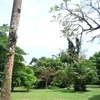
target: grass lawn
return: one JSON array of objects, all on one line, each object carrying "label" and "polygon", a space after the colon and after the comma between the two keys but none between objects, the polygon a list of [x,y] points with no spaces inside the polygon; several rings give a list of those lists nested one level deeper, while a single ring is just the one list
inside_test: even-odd
[{"label": "grass lawn", "polygon": [[38,89],[36,90],[34,89],[29,92],[25,92],[25,90],[21,88],[16,88],[14,92],[12,92],[11,96],[12,100],[100,100],[100,88],[93,86],[92,87],[90,86],[86,89],[90,91],[86,92],[74,92],[73,89],[69,90],[65,89]]}]

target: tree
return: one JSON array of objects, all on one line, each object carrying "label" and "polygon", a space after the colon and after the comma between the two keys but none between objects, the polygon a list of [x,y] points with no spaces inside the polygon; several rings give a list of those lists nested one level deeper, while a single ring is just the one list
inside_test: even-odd
[{"label": "tree", "polygon": [[68,50],[61,50],[59,54],[58,55],[59,59],[60,57],[61,62],[65,64],[65,65],[68,64],[69,60]]},{"label": "tree", "polygon": [[[58,70],[55,74],[54,78],[51,84],[51,85],[56,86],[60,88],[66,88],[66,86],[69,90],[70,88],[70,87],[72,84],[71,80],[72,82],[71,78],[72,78],[71,74],[67,74],[70,73],[70,69],[69,71],[68,66],[65,66],[67,67],[61,70]],[[67,69],[66,70],[66,68],[67,68]]]},{"label": "tree", "polygon": [[52,68],[43,68],[39,74],[38,77],[40,81],[45,81],[45,86],[47,90],[48,87],[48,82],[53,80],[54,74],[56,70]]},{"label": "tree", "polygon": [[25,66],[24,64],[24,69],[23,69],[20,77],[22,85],[23,86],[27,89],[27,92],[29,92],[29,89],[33,86],[37,79],[36,78],[34,75],[34,73],[32,69],[28,66]]},{"label": "tree", "polygon": [[[81,56],[79,54],[80,53],[81,43],[80,43],[80,40],[77,37],[75,38],[76,41],[75,41],[75,43],[74,43],[74,41],[71,40],[70,38],[67,38],[68,41],[68,49],[67,50],[63,50],[59,54],[60,59],[63,63],[66,63],[67,65],[73,63],[74,61],[79,61],[79,56]],[[74,45],[75,44],[75,45]]]},{"label": "tree", "polygon": [[64,66],[62,62],[61,62],[59,58],[50,58],[42,57],[38,59],[34,57],[33,56],[31,63],[30,64],[34,63],[34,65],[30,66],[33,68],[35,75],[36,76],[38,80],[36,86],[36,88],[42,88],[46,87],[47,88],[48,84],[49,86],[52,80],[53,80],[53,76],[52,76],[55,72],[56,71],[63,68]]},{"label": "tree", "polygon": [[[99,25],[100,17],[100,7],[99,3],[100,3],[98,0],[86,0],[88,1],[80,0],[82,1],[81,4],[77,3],[77,4],[71,2],[71,0],[63,0],[63,1],[60,5],[56,5],[53,7],[51,7],[51,11],[49,12],[58,11],[58,14],[53,16],[54,18],[53,22],[54,21],[58,21],[62,25],[61,29],[62,28],[61,32],[62,32],[64,37],[67,38],[68,42],[68,47],[69,61],[69,66],[73,69],[72,73],[76,73],[77,75],[72,74],[75,80],[73,81],[74,83],[74,90],[82,90],[82,91],[86,89],[84,85],[88,83],[83,82],[86,81],[86,75],[84,79],[83,75],[84,76],[87,72],[85,67],[85,71],[84,68],[85,65],[86,67],[88,63],[89,65],[89,67],[93,66],[95,66],[90,64],[85,61],[85,64],[83,61],[79,61],[79,54],[81,49],[82,39],[84,35],[90,32],[92,32],[98,29],[100,29],[100,23]],[[95,38],[99,38],[100,34],[96,35],[95,34],[92,38],[93,41]],[[75,43],[71,39],[76,40],[76,45],[73,44]],[[62,11],[62,9],[65,12],[64,14]],[[95,13],[95,16],[92,15]],[[82,72],[83,69],[84,71]],[[66,16],[65,14],[66,12]],[[84,74],[82,74],[83,72]],[[77,77],[78,76],[80,77]],[[83,81],[82,79],[83,78]]]},{"label": "tree", "polygon": [[[24,86],[27,90],[28,92],[29,90],[29,88],[35,83],[36,79],[36,76],[35,78],[34,73],[32,69],[24,64],[23,62],[25,62],[23,55],[27,55],[26,54],[20,47],[16,46],[15,49],[15,54],[14,65],[12,77],[12,86],[11,90],[12,89],[11,91],[15,90],[14,89],[14,87],[20,86]],[[0,55],[0,85],[2,80],[3,71],[4,65],[3,67],[5,60],[7,45],[6,46],[8,38],[6,35],[6,31],[8,31],[9,27],[8,29],[8,25],[4,24],[1,26],[0,27],[0,40],[1,38],[0,45],[1,48],[0,49],[1,54]]]},{"label": "tree", "polygon": [[5,66],[4,71],[4,75],[2,85],[1,92],[1,96],[0,100],[10,100],[11,83],[12,77],[13,66],[14,60],[15,48],[17,40],[17,34],[19,22],[20,17],[21,9],[22,0],[14,0],[12,13],[10,27],[9,36],[7,49],[6,56]]},{"label": "tree", "polygon": [[63,68],[63,65],[59,58],[50,58],[42,57],[38,59],[34,57],[33,57],[31,62],[30,63],[31,66],[33,62],[34,63],[33,68],[35,66],[39,68],[39,67],[43,67],[43,66],[56,69],[59,69],[61,65]]},{"label": "tree", "polygon": [[[22,63],[25,62],[23,55],[25,55],[27,54],[23,51],[25,50],[23,50],[17,46],[15,48],[15,52],[14,67],[12,77],[12,92],[15,86],[19,86],[22,85],[22,82],[20,77],[22,76],[22,72],[24,68],[25,65]],[[6,55],[7,43],[8,38],[6,34],[7,31],[8,33],[9,27],[7,24],[2,24],[4,25],[0,26],[0,54],[1,52],[0,57],[0,84],[1,86],[3,72],[5,60]]]},{"label": "tree", "polygon": [[89,60],[91,60],[95,65],[98,71],[98,79],[99,77],[98,83],[100,86],[100,50],[98,53],[97,51],[94,55],[89,58]]},{"label": "tree", "polygon": [[21,80],[23,73],[24,68],[25,70],[25,65],[22,63],[15,63],[14,65],[12,77],[12,82],[11,91],[13,91],[15,87],[22,86],[22,81]]},{"label": "tree", "polygon": [[[17,46],[15,48],[15,54],[14,65],[12,77],[12,88],[11,86],[12,90],[13,90],[15,86],[17,86],[21,85],[20,77],[21,77],[22,70],[23,70],[25,65],[22,63],[25,62],[24,57],[23,59],[23,55],[27,55],[26,54],[22,49]],[[6,53],[6,48],[8,47],[5,47],[5,50],[1,50],[2,55],[0,55],[0,63],[1,61],[0,66],[0,71],[1,77],[0,75],[0,80],[2,80],[2,78],[4,66]],[[1,42],[3,38],[4,39],[3,37],[1,40]],[[8,38],[6,35],[7,39],[8,39]],[[1,86],[1,81],[0,84]],[[6,39],[6,41],[7,41],[7,40]]]},{"label": "tree", "polygon": [[1,72],[4,67],[5,59],[6,55],[7,43],[8,38],[6,34],[7,31],[8,33],[9,27],[7,24],[2,24],[4,25],[0,26],[0,70]]},{"label": "tree", "polygon": [[71,64],[69,68],[72,68],[72,72],[70,73],[72,77],[72,81],[74,85],[74,90],[77,91],[86,91],[86,85],[88,84],[95,83],[98,79],[97,73],[97,69],[95,67],[94,63],[90,62],[92,61],[87,60],[83,60],[83,61],[72,63],[74,64]]},{"label": "tree", "polygon": [[[10,27],[6,24],[2,24],[4,25],[0,26],[0,54],[1,52],[0,57],[0,87],[1,85],[3,72],[5,60],[7,47],[7,43],[8,37],[7,38],[6,32],[8,32],[9,28]],[[23,51],[25,50],[23,50],[17,46],[16,46],[15,50],[15,54],[14,67],[14,71],[13,76],[16,76],[14,74],[17,70],[18,69],[20,73],[21,71],[22,67],[18,68],[20,67],[18,66],[23,66],[23,64],[22,62],[26,62],[25,61],[23,57],[23,55],[25,55],[27,54]],[[20,85],[19,81],[17,81],[20,77],[17,72],[18,78],[17,80],[17,76],[13,78],[15,79],[13,80],[12,81],[12,90],[14,86],[18,86],[19,83]]]},{"label": "tree", "polygon": [[67,38],[68,42],[68,51],[69,59],[69,63],[68,61],[69,64],[75,62],[73,61],[78,61],[79,59],[79,55],[81,48],[80,49],[81,45],[81,39],[80,41],[78,37],[74,38],[76,39],[75,44],[77,45],[74,45],[73,41],[69,38]]},{"label": "tree", "polygon": [[[21,86],[23,86],[24,85],[27,90],[28,92],[29,90],[29,88],[33,85],[36,80],[36,76],[35,78],[34,73],[32,69],[24,64],[23,62],[25,62],[23,55],[27,55],[26,54],[20,47],[16,46],[15,49],[15,54],[14,65],[12,77],[12,86],[11,90],[12,89],[11,91],[15,90],[14,89],[14,87]],[[0,54],[1,52],[0,57],[0,86],[1,84],[2,78],[4,66],[5,59],[7,46],[6,44],[7,44],[8,37],[6,35],[6,30],[7,32],[9,28],[7,24],[2,24],[4,25],[0,26],[0,41],[1,39],[0,44]]]},{"label": "tree", "polygon": [[[55,15],[53,16],[55,21],[60,21],[58,22],[62,23],[63,29],[61,31],[65,37],[71,36],[78,37],[76,36],[80,35],[81,39],[83,34],[85,35],[86,34],[94,31],[100,29],[100,1],[98,0],[81,0],[81,3],[72,3],[71,0],[63,0],[63,2],[59,5],[55,5],[53,8],[52,6],[50,12],[57,11],[61,12],[56,17]],[[93,41],[95,38],[99,38],[100,36],[99,32],[98,34],[94,35],[92,38]],[[61,14],[61,13],[62,10],[66,12],[66,15]]]},{"label": "tree", "polygon": [[23,50],[17,46],[16,45],[15,52],[14,65],[12,76],[12,86],[11,91],[13,91],[14,87],[17,86],[21,86],[22,84],[21,78],[23,70],[25,69],[25,64],[24,63],[25,61],[23,55],[25,55],[27,54],[23,51],[25,50]]},{"label": "tree", "polygon": [[76,62],[72,63],[67,66],[62,70],[58,70],[55,75],[53,83],[54,84],[57,86],[62,87],[67,87],[69,90],[70,86],[73,86],[74,90],[77,91],[86,91],[86,85],[89,84],[87,85],[94,83],[98,80],[97,71],[97,70],[92,62],[88,60],[83,60],[85,61]]}]

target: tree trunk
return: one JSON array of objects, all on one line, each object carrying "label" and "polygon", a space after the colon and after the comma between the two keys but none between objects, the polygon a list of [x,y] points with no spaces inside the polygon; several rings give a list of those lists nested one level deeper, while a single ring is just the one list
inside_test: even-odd
[{"label": "tree trunk", "polygon": [[86,91],[86,87],[85,84],[81,83],[77,81],[78,82],[74,83],[74,91]]},{"label": "tree trunk", "polygon": [[48,78],[45,83],[46,87],[47,90],[48,88]]},{"label": "tree trunk", "polygon": [[74,83],[74,91],[81,91],[81,87],[80,89],[81,85],[80,87],[80,81],[78,80],[77,79]]},{"label": "tree trunk", "polygon": [[13,5],[11,20],[10,25],[9,37],[7,49],[6,55],[7,53],[6,58],[4,69],[3,81],[2,82],[1,95],[0,100],[11,100],[11,96],[10,98],[11,92],[11,86],[12,76],[13,66],[14,60],[15,48],[17,40],[17,34],[19,22],[21,9],[22,1],[23,0],[14,0]]}]

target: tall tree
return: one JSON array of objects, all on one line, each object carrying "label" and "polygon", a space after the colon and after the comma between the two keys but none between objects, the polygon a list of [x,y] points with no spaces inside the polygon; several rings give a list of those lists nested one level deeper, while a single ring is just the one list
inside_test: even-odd
[{"label": "tall tree", "polygon": [[10,98],[11,92],[11,84],[12,78],[13,64],[14,62],[15,48],[17,40],[17,34],[19,22],[21,10],[22,0],[14,0],[13,5],[11,20],[10,25],[9,37],[8,42],[7,50],[6,54],[6,58],[4,70],[3,83],[2,81],[1,95],[0,100],[11,100],[11,96]]},{"label": "tall tree", "polygon": [[[58,21],[63,24],[62,25],[64,28],[62,30],[63,35],[66,36],[76,36],[80,34],[81,35],[92,32],[96,30],[100,29],[100,0],[77,0],[81,2],[79,3],[75,2],[71,2],[71,0],[61,0],[63,1],[60,5],[56,5],[52,7],[51,8],[50,12],[55,11],[60,11],[60,13],[63,11],[61,10],[65,11],[66,15],[63,15],[63,12],[62,14],[58,14],[57,16],[53,16],[54,18],[54,20]],[[94,34],[94,36],[92,33],[92,40],[94,40],[96,38],[100,38],[100,34],[98,31],[98,34]]]}]

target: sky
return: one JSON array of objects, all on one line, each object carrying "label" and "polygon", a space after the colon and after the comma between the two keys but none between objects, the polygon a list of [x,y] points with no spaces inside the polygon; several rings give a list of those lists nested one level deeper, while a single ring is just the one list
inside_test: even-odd
[{"label": "sky", "polygon": [[[30,62],[33,57],[39,58],[43,56],[47,57],[51,57],[53,55],[57,55],[60,51],[60,49],[66,49],[67,47],[67,43],[66,39],[62,37],[61,39],[60,35],[61,36],[60,32],[59,23],[55,22],[51,22],[53,13],[49,13],[51,7],[56,4],[60,4],[62,0],[27,0],[23,0],[20,21],[18,32],[18,36],[17,45],[18,46],[24,50],[24,51],[29,54],[25,56],[25,59],[28,65],[29,61]],[[11,14],[12,10],[13,0],[0,0],[0,25],[5,24],[6,24],[10,25]],[[91,56],[96,52],[100,50],[100,44],[98,44],[98,40],[95,40],[94,43],[90,43],[86,41],[84,42],[83,49],[87,51],[86,52],[87,56]],[[90,34],[87,38],[91,37]]]}]

